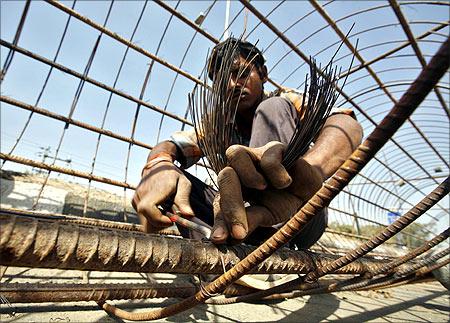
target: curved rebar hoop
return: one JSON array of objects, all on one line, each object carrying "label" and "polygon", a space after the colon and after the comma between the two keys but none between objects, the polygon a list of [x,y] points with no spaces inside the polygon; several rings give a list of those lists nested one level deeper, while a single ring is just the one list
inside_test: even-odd
[{"label": "curved rebar hoop", "polygon": [[165,308],[141,313],[129,313],[118,309],[106,303],[100,305],[107,311],[121,316],[126,313],[126,319],[135,320],[152,320],[173,315],[188,309],[207,300],[210,296],[221,292],[225,287],[244,275],[257,264],[261,262],[296,235],[315,214],[328,205],[331,201],[367,163],[402,125],[424,99],[446,72],[450,64],[450,39],[447,39],[400,100],[396,103],[390,112],[367,138],[329,180],[282,228],[248,256],[195,295],[180,302]]}]

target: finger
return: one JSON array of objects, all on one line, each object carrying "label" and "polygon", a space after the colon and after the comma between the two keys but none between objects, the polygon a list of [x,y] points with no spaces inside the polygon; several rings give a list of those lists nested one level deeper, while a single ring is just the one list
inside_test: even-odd
[{"label": "finger", "polygon": [[217,194],[216,198],[215,198],[213,203],[214,215],[214,224],[212,230],[211,239],[214,243],[219,244],[221,244],[225,243],[229,235],[229,233],[226,222],[223,216],[223,214],[220,208],[220,194]]},{"label": "finger", "polygon": [[192,186],[190,181],[185,177],[180,175],[177,186],[177,191],[174,200],[175,205],[179,208],[180,211],[183,216],[190,216],[190,217],[194,216],[194,212],[191,207],[190,204],[190,198],[191,190]]},{"label": "finger", "polygon": [[288,220],[300,209],[304,202],[296,196],[285,191],[277,190],[267,190],[260,193],[259,204],[264,206],[270,211],[272,220],[271,225],[282,223]]},{"label": "finger", "polygon": [[260,165],[266,177],[274,188],[281,189],[288,187],[292,183],[292,179],[282,164],[283,154],[285,150],[285,146],[281,143],[269,142],[265,147],[269,146],[264,152],[261,158]]},{"label": "finger", "polygon": [[161,213],[157,206],[157,205],[163,201],[155,201],[150,194],[143,198],[139,203],[137,208],[137,212],[140,217],[144,217],[147,221],[145,224],[147,232],[153,232],[159,229],[167,227],[172,225],[172,221],[166,216]]},{"label": "finger", "polygon": [[133,209],[137,211],[137,206],[139,199],[137,195],[137,193],[135,193],[131,202]]},{"label": "finger", "polygon": [[233,238],[237,240],[243,240],[247,235],[248,226],[247,223],[247,217],[242,196],[241,186],[238,175],[233,168],[227,166],[218,174],[218,181],[220,193],[220,209],[225,219],[230,226],[230,231]]},{"label": "finger", "polygon": [[267,183],[262,175],[257,171],[255,166],[255,162],[257,158],[252,151],[248,148],[243,146],[237,145],[231,145],[226,151],[226,155],[231,167],[235,170],[241,180],[243,185],[249,188],[253,188],[261,190],[265,189],[267,187]]},{"label": "finger", "polygon": [[267,208],[263,206],[256,205],[246,208],[248,225],[248,235],[250,235],[256,228],[261,227],[268,227],[274,225],[273,220],[272,214]]}]

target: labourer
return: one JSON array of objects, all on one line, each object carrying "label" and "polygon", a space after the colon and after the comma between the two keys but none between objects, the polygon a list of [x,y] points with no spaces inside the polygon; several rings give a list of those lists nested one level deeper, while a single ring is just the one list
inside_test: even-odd
[{"label": "labourer", "polygon": [[[235,144],[227,149],[226,154],[229,164],[218,175],[219,194],[212,188],[184,170],[196,163],[202,155],[194,130],[175,132],[170,139],[157,144],[150,153],[132,202],[146,231],[153,232],[172,225],[172,221],[165,215],[160,206],[173,203],[185,218],[197,217],[212,226],[211,241],[217,244],[242,242],[259,244],[271,234],[276,226],[285,223],[307,201],[350,155],[362,140],[362,129],[351,110],[333,109],[312,147],[287,170],[281,165],[282,154],[293,134],[297,119],[302,112],[302,95],[294,90],[282,89],[269,93],[264,92],[264,84],[268,78],[265,60],[261,52],[252,43],[230,38],[214,47],[209,62],[222,59],[224,44],[233,43],[239,52],[232,63],[235,71],[244,66],[244,73],[231,73],[229,88],[234,90],[233,101],[237,103]],[[308,248],[318,240],[327,226],[327,213],[323,211],[316,215],[293,240],[293,245],[299,248]],[[257,192],[254,202],[244,204],[241,190]],[[209,64],[209,77],[214,80],[215,68],[221,64]],[[181,227],[182,235],[188,237],[188,233]]]}]

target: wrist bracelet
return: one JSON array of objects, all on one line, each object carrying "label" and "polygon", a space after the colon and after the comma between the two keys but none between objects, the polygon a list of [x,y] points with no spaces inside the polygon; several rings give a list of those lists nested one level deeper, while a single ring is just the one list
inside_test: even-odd
[{"label": "wrist bracelet", "polygon": [[152,155],[146,164],[145,164],[141,172],[141,178],[143,175],[144,171],[151,168],[157,164],[161,162],[166,161],[173,163],[173,156],[167,153],[163,152]]}]

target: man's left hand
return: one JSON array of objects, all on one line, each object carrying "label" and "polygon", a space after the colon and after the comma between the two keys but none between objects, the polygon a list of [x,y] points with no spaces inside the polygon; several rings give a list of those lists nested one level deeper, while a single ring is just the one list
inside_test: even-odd
[{"label": "man's left hand", "polygon": [[[242,241],[255,229],[259,226],[270,226],[287,221],[321,186],[323,179],[320,171],[303,159],[299,159],[288,173],[281,163],[286,146],[279,142],[270,142],[264,146],[256,148],[249,148],[244,146],[236,145],[229,147],[226,153],[229,163],[218,175],[219,193],[214,203],[215,220],[211,240],[216,243],[224,243],[230,235],[234,240]],[[241,185],[246,188],[259,190],[251,197],[251,206],[245,208]]]}]

